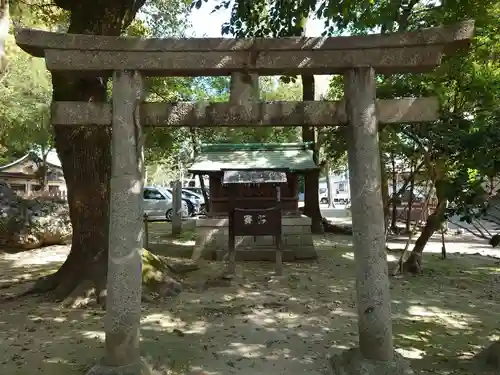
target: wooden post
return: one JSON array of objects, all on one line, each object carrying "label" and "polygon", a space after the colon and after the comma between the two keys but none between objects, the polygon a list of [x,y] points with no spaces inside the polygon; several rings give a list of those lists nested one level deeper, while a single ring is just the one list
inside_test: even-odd
[{"label": "wooden post", "polygon": [[234,226],[235,226],[235,208],[237,207],[237,203],[236,199],[238,195],[237,189],[238,191],[237,185],[233,184],[229,184],[228,187],[228,239],[227,266],[228,274],[234,275],[236,271],[236,246]]},{"label": "wooden post", "polygon": [[[276,257],[275,272],[277,276],[282,276],[283,274],[283,270],[282,247],[282,241],[281,228],[278,236],[277,234],[275,241],[276,243]],[[282,215],[281,208],[281,187],[277,185],[276,190],[276,195],[277,205],[280,209],[280,215]],[[281,224],[281,219],[280,221],[280,226]]]},{"label": "wooden post", "polygon": [[392,361],[394,353],[392,332],[391,309],[387,260],[385,250],[385,229],[381,187],[381,174],[377,117],[375,105],[376,93],[375,72],[373,68],[355,68],[347,71],[344,75],[344,90],[349,133],[349,145],[348,149],[353,235],[357,280],[356,284],[360,351],[363,357],[369,360]]},{"label": "wooden post", "polygon": [[174,182],[172,193],[173,197],[172,212],[172,235],[179,235],[182,231],[182,188],[181,181],[178,180]]},{"label": "wooden post", "polygon": [[112,153],[112,169],[110,187],[110,212],[106,315],[105,321],[106,347],[105,367],[112,373],[113,369],[120,368],[122,373],[140,373],[139,329],[140,325],[142,277],[141,270],[141,253],[143,245],[143,182],[144,162],[142,132],[137,111],[142,93],[142,78],[138,72],[130,71],[116,71],[113,76],[113,88]]},{"label": "wooden post", "polygon": [[228,274],[233,275],[236,273],[236,255],[234,227],[234,205],[231,205],[229,209],[229,213],[228,244],[228,264],[227,266]]}]

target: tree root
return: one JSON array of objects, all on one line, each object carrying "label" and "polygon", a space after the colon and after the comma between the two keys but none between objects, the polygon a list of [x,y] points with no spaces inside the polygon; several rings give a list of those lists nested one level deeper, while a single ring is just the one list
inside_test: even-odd
[{"label": "tree root", "polygon": [[[37,280],[33,286],[27,290],[8,298],[13,299],[34,295],[41,295],[50,301],[59,302],[64,308],[106,307],[106,291],[107,259],[100,259],[96,258],[89,267],[85,267],[86,272],[81,272],[82,266],[72,272],[67,268],[63,270],[64,265],[55,273]],[[147,250],[143,249],[142,254],[142,269],[143,301],[151,302],[159,298],[172,297],[178,295],[182,290],[181,276],[187,273],[199,269],[199,265],[191,264],[168,264],[161,258]]]},{"label": "tree root", "polygon": [[412,252],[408,259],[402,264],[402,269],[403,273],[410,273],[414,275],[417,275],[422,273],[422,267],[421,262],[422,254]]},{"label": "tree root", "polygon": [[489,369],[497,371],[500,371],[500,341],[496,341],[479,353],[474,357],[476,363]]},{"label": "tree root", "polygon": [[330,222],[325,218],[323,218],[322,221],[325,233],[329,233],[345,235],[353,235],[352,228],[348,226],[342,226],[334,224]]}]

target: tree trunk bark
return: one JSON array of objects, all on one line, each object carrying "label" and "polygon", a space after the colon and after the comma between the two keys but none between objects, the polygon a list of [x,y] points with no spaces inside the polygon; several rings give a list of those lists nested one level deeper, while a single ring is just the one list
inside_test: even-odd
[{"label": "tree trunk bark", "polygon": [[41,192],[46,192],[49,190],[48,183],[48,162],[47,164],[48,151],[42,150],[42,159],[40,167],[39,165],[40,175],[40,188]]},{"label": "tree trunk bark", "polygon": [[421,272],[422,266],[422,253],[428,241],[436,231],[440,229],[441,225],[445,219],[446,201],[444,199],[439,201],[435,211],[427,218],[426,224],[416,242],[409,258],[405,262],[403,266],[403,271],[417,274]]},{"label": "tree trunk bark", "polygon": [[[312,233],[322,234],[324,231],[319,203],[319,170],[306,173],[304,177],[305,183],[304,208],[304,215],[311,217],[311,229]],[[313,101],[315,89],[314,76],[306,76],[302,75],[303,93],[303,101]],[[302,138],[303,142],[311,142],[313,146],[314,163],[318,164],[318,154],[316,148],[315,130],[314,127],[303,126],[302,129]]]},{"label": "tree trunk bark", "polygon": [[396,168],[395,155],[391,153],[392,181],[392,196],[391,203],[392,207],[391,220],[391,229],[393,233],[397,234],[398,230],[397,225],[397,208],[398,204],[397,189],[397,177]]},{"label": "tree trunk bark", "polygon": [[205,181],[204,180],[204,176],[201,174],[198,175],[199,179],[200,185],[202,192],[203,197],[205,202],[205,211],[207,214],[210,210],[210,198],[206,191]]},{"label": "tree trunk bark", "polygon": [[326,179],[327,191],[328,207],[330,208],[334,207],[333,202],[333,195],[331,179],[331,174],[330,176],[331,171],[329,166],[327,164],[326,169]]},{"label": "tree trunk bark", "polygon": [[[105,292],[107,269],[109,210],[109,187],[111,167],[111,132],[109,128],[99,127],[76,127],[54,126],[55,146],[60,159],[67,186],[69,210],[73,231],[71,250],[66,260],[57,272],[37,282],[32,292],[51,292],[54,300],[63,300],[73,294],[88,296],[95,293],[98,304]],[[124,28],[129,24],[144,1],[116,0],[108,1],[103,6],[102,1],[80,2],[70,2],[59,0],[55,4],[71,12],[68,33],[119,36]],[[80,78],[66,73],[53,73],[53,101],[85,101],[103,102],[107,100],[107,77]]]},{"label": "tree trunk bark", "polygon": [[411,220],[412,209],[415,185],[415,174],[413,164],[412,162],[410,173],[411,171],[410,190],[408,201],[408,208],[406,222],[406,232],[408,233],[410,232]]}]

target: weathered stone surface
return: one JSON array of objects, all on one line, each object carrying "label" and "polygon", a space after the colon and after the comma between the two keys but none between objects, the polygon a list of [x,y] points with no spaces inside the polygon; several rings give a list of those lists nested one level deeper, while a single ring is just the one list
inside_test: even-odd
[{"label": "weathered stone surface", "polygon": [[352,202],[351,206],[352,218],[353,240],[356,268],[356,286],[360,348],[365,357],[386,360],[392,355],[393,349],[391,310],[388,270],[385,249],[385,224],[382,197],[380,156],[378,134],[378,125],[375,108],[376,87],[375,72],[373,68],[359,68],[350,71],[344,75],[344,92],[349,123],[348,130],[348,152],[350,185]]},{"label": "weathered stone surface", "polygon": [[87,371],[86,375],[152,375],[153,373],[150,366],[142,359],[140,361],[124,366],[109,366],[103,363],[94,365],[89,371]]},{"label": "weathered stone surface", "polygon": [[254,73],[261,75],[296,74],[340,74],[351,68],[371,66],[380,73],[426,72],[438,66],[443,55],[450,50],[467,45],[472,36],[474,28],[473,22],[465,22],[446,28],[437,28],[408,33],[397,33],[390,35],[374,35],[310,40],[306,38],[242,41],[223,41],[219,39],[147,40],[61,34],[51,35],[30,30],[17,30],[16,37],[17,44],[33,55],[44,56],[49,70],[91,71],[95,73],[117,70],[140,70],[149,75],[186,76],[227,75],[235,72]]},{"label": "weathered stone surface", "polygon": [[359,348],[351,348],[339,354],[335,355],[328,359],[329,363],[329,374],[332,375],[415,375],[409,364],[399,353],[395,352],[391,361],[378,361],[368,360],[363,357]]},{"label": "weathered stone surface", "polygon": [[0,184],[0,246],[24,249],[32,249],[50,245],[64,244],[71,240],[72,229],[69,214],[69,209],[66,202],[56,199],[51,198],[35,199],[24,199],[19,197],[9,188]]},{"label": "weathered stone surface", "polygon": [[260,96],[259,79],[258,74],[240,73],[236,72],[231,74],[230,89],[230,93],[229,102],[232,104],[247,106],[259,101]]},{"label": "weathered stone surface", "polygon": [[85,74],[100,74],[117,70],[139,70],[150,76],[224,76],[236,72],[243,72],[247,71],[261,75],[298,74],[342,74],[346,69],[371,65],[380,74],[430,72],[439,65],[445,51],[445,45],[432,44],[424,46],[411,46],[403,48],[373,48],[358,50],[349,49],[326,52],[317,50],[307,51],[271,51],[253,56],[247,52],[218,52],[214,51],[204,52],[148,52],[104,51],[100,52],[84,50],[63,50],[51,49],[45,51],[45,60],[48,69],[52,71],[62,70]]},{"label": "weathered stone surface", "polygon": [[[222,260],[227,253],[229,233],[228,227],[229,223],[227,218],[198,218],[196,222],[196,243],[192,258],[195,260],[200,259],[215,259]],[[283,260],[288,261],[314,259],[318,258],[314,246],[311,231],[311,219],[307,217],[303,216],[301,217],[282,217],[282,244]],[[272,236],[260,236],[256,237],[248,236],[236,237],[236,261],[275,261],[275,244]]]},{"label": "weathered stone surface", "polygon": [[[321,126],[341,125],[346,123],[344,101],[326,101],[292,102],[262,102],[249,105],[240,105],[231,103],[190,102],[168,103],[143,103],[140,108],[141,122],[147,126],[161,127],[168,126],[294,126],[302,125]],[[428,98],[408,98],[393,100],[376,100],[377,112],[380,123],[414,123],[434,121],[438,118],[439,103],[436,97]],[[52,107],[52,122],[57,125],[83,125],[87,124],[110,125],[112,116],[111,105],[107,103],[85,102],[53,102]]]},{"label": "weathered stone surface", "polygon": [[381,35],[377,34],[371,35],[331,37],[298,37],[239,39],[215,38],[197,38],[181,39],[177,38],[165,39],[144,39],[133,37],[117,37],[59,33],[55,33],[39,30],[23,28],[15,28],[16,41],[19,46],[29,53],[42,58],[44,48],[51,49],[123,51],[150,51],[159,52],[176,51],[180,52],[237,51],[256,51],[289,50],[293,51],[308,50],[333,51],[345,49],[357,49],[391,47],[404,47],[408,45],[423,46],[430,44],[446,44],[451,43],[460,45],[467,42],[471,37],[474,29],[474,21],[463,21],[450,26],[430,28],[409,32],[387,34]]},{"label": "weathered stone surface", "polygon": [[118,367],[127,367],[140,362],[139,345],[139,331],[141,312],[141,302],[142,280],[141,267],[142,263],[141,254],[143,243],[143,171],[144,165],[143,142],[137,109],[137,103],[141,100],[142,78],[137,72],[115,72],[113,79],[112,164],[110,187],[110,213],[106,313],[105,321],[106,343],[106,365]]}]

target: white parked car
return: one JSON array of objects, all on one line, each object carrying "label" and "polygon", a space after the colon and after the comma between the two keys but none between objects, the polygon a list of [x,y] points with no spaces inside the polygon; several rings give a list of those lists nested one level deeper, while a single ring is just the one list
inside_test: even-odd
[{"label": "white parked car", "polygon": [[[173,197],[166,189],[159,187],[151,187],[149,186],[144,188],[143,192],[144,212],[150,220],[161,220],[165,219],[171,222],[173,214],[172,208],[173,204]],[[186,203],[183,199],[181,206],[181,213],[182,217],[187,218],[189,215],[189,211]]]},{"label": "white parked car", "polygon": [[[346,196],[335,196],[333,199],[333,206],[334,206],[341,205],[339,206],[347,205],[350,203],[350,199]],[[319,199],[321,204],[328,204],[329,200],[328,194],[326,191],[322,193],[320,190],[319,195]]]}]

